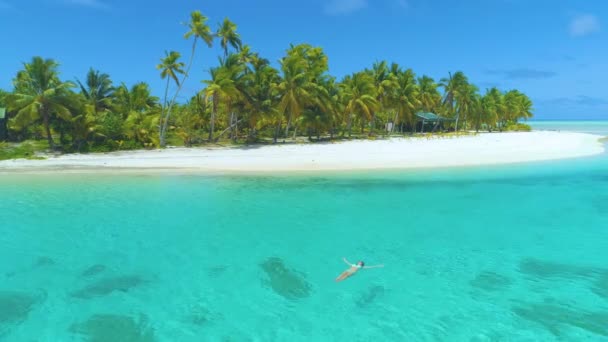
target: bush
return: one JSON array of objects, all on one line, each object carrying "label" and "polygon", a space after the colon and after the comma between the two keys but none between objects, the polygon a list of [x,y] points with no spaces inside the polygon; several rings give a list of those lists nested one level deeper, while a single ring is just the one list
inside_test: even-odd
[{"label": "bush", "polygon": [[511,131],[524,132],[528,132],[532,131],[532,129],[530,125],[522,123],[510,123],[512,124],[508,124],[505,128],[505,131]]},{"label": "bush", "polygon": [[5,143],[0,143],[0,160],[17,159],[44,159],[37,156],[36,152],[40,151],[44,151],[46,148],[46,144],[42,144],[35,142],[26,142],[16,145]]}]

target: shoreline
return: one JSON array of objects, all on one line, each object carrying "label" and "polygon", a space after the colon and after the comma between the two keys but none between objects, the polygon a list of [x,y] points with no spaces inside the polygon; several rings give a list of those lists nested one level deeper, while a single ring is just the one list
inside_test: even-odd
[{"label": "shoreline", "polygon": [[602,154],[605,149],[601,142],[602,136],[583,133],[543,131],[528,132],[482,133],[476,135],[456,137],[437,137],[393,138],[385,140],[358,140],[345,142],[277,145],[256,145],[237,148],[174,148],[163,150],[124,151],[99,154],[69,154],[42,160],[10,160],[0,161],[0,173],[54,174],[59,173],[193,173],[220,174],[256,174],[386,170],[432,169],[510,164],[578,158]]}]

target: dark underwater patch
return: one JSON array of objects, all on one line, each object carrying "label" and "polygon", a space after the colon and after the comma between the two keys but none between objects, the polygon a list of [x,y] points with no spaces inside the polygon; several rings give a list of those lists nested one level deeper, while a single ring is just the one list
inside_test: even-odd
[{"label": "dark underwater patch", "polygon": [[598,335],[608,336],[608,312],[590,312],[571,309],[570,307],[563,306],[552,304],[527,304],[512,308],[512,311],[517,315],[522,318],[540,325],[557,337],[564,337],[562,331],[565,328],[569,326],[579,328]]},{"label": "dark underwater patch", "polygon": [[81,273],[81,277],[91,277],[99,274],[105,271],[107,266],[99,264],[98,264],[90,266]]},{"label": "dark underwater patch", "polygon": [[608,300],[608,274],[603,274],[602,276],[598,278],[591,288],[593,292],[607,300]]},{"label": "dark underwater patch", "polygon": [[48,257],[39,257],[35,262],[33,266],[36,268],[40,267],[51,266],[55,265],[56,263],[52,258]]},{"label": "dark underwater patch", "polygon": [[137,321],[132,317],[119,315],[103,314],[99,314],[91,317],[87,320],[83,322],[73,324],[69,329],[70,332],[83,336],[89,342],[151,342],[156,341],[153,329],[150,328],[146,317],[142,315]]},{"label": "dark underwater patch", "polygon": [[474,279],[470,281],[470,285],[477,288],[487,291],[494,291],[503,290],[510,286],[512,283],[511,279],[503,275],[488,271],[483,271],[477,275]]},{"label": "dark underwater patch", "polygon": [[580,278],[592,278],[599,275],[608,274],[608,269],[597,268],[593,267],[581,266],[544,261],[531,258],[521,260],[519,267],[520,272],[538,278],[563,278],[567,279]]},{"label": "dark underwater patch", "polygon": [[371,305],[385,295],[385,288],[379,285],[375,285],[370,287],[363,293],[359,296],[355,302],[359,308],[365,308]]},{"label": "dark underwater patch", "polygon": [[268,278],[263,282],[268,286],[277,294],[289,300],[296,300],[305,298],[310,296],[311,292],[311,285],[307,282],[303,273],[290,269],[284,265],[283,261],[279,258],[274,257],[268,259],[260,264],[260,268],[265,272]]},{"label": "dark underwater patch", "polygon": [[19,324],[25,320],[33,309],[45,299],[46,295],[44,294],[35,294],[17,291],[0,291],[0,336],[4,334],[11,326]]},{"label": "dark underwater patch", "polygon": [[81,289],[71,293],[72,297],[83,299],[88,299],[105,296],[115,292],[127,292],[147,282],[141,276],[133,275],[129,276],[123,276],[101,279]]}]

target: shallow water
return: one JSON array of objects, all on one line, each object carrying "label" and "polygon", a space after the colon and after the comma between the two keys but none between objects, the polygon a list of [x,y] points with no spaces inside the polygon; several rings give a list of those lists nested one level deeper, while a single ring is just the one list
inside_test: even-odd
[{"label": "shallow water", "polygon": [[[2,175],[0,209],[0,341],[495,341],[608,341],[608,155],[596,157],[556,162],[432,171],[385,172],[281,177],[187,176]],[[344,270],[343,255],[352,261],[363,259],[368,264],[384,263],[386,268],[365,270],[338,285],[333,279]]]}]

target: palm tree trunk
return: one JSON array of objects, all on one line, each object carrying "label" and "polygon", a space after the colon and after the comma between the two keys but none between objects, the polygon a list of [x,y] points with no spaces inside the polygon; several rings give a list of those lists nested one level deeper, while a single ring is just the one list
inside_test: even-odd
[{"label": "palm tree trunk", "polygon": [[397,124],[398,116],[398,111],[395,111],[395,116],[391,127],[390,134],[391,136],[393,133],[394,129]]},{"label": "palm tree trunk", "polygon": [[167,101],[168,93],[170,82],[170,77],[167,77],[166,88],[165,90],[163,104],[161,110],[161,114],[159,124],[159,142],[161,147],[165,147],[166,143],[166,138],[164,133],[163,132],[164,126],[163,121],[164,123],[165,112],[167,108]]},{"label": "palm tree trunk", "polygon": [[230,115],[230,139],[233,140],[234,140],[234,124],[233,126],[234,120],[234,113],[231,112]]},{"label": "palm tree trunk", "polygon": [[353,113],[349,114],[348,121],[348,125],[347,123],[348,129],[347,127],[348,133],[348,137],[351,138],[352,130],[352,114]]},{"label": "palm tree trunk", "polygon": [[238,139],[239,130],[239,126],[238,126],[240,121],[238,119],[238,115],[236,112],[234,115],[235,124],[234,141],[236,142]]},{"label": "palm tree trunk", "polygon": [[178,85],[178,87],[171,101],[169,102],[167,110],[165,114],[167,116],[163,120],[160,133],[163,138],[160,140],[165,140],[165,136],[167,131],[169,119],[171,115],[171,111],[182,88],[184,83],[188,77],[193,63],[196,49],[197,42],[198,38],[195,36],[193,43],[192,48],[190,59],[188,65],[181,82]]},{"label": "palm tree trunk", "polygon": [[217,102],[215,96],[214,96],[213,110],[211,114],[210,121],[209,141],[210,142],[214,141],[213,140],[213,136],[215,125],[215,118],[217,110]]},{"label": "palm tree trunk", "polygon": [[372,115],[371,121],[370,124],[370,129],[369,136],[373,136],[375,132],[375,125],[376,115],[375,111]]},{"label": "palm tree trunk", "polygon": [[279,133],[281,129],[281,121],[279,121],[275,130],[273,138],[273,143],[277,143]]},{"label": "palm tree trunk", "polygon": [[288,134],[291,122],[291,114],[288,119],[285,131],[285,136],[287,139],[288,135]]},{"label": "palm tree trunk", "polygon": [[216,138],[217,141],[220,137],[221,137],[227,132],[233,129],[233,127],[242,121],[244,120],[242,119],[238,121],[231,125],[219,134]]},{"label": "palm tree trunk", "polygon": [[43,119],[45,130],[46,131],[48,144],[50,149],[53,150],[55,149],[55,145],[51,134],[49,120],[49,115],[45,112],[47,111],[43,109]]}]

